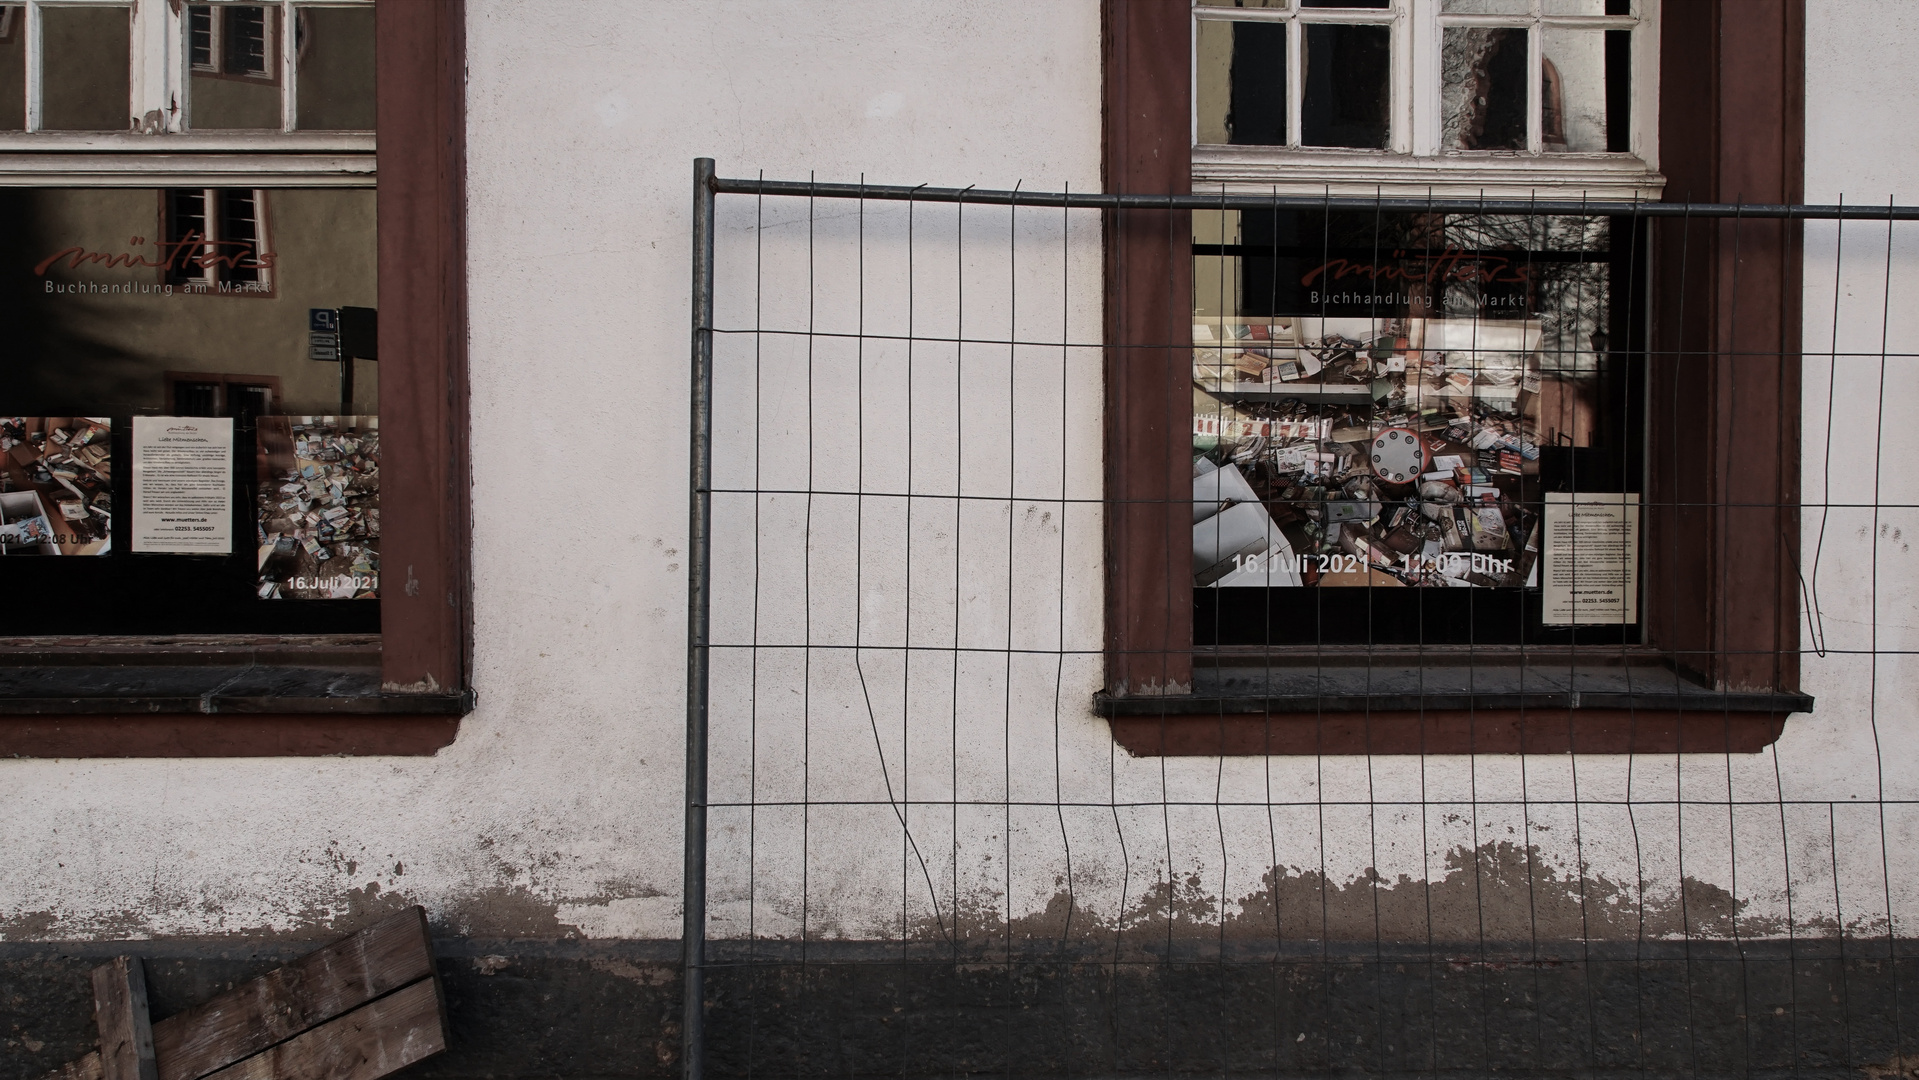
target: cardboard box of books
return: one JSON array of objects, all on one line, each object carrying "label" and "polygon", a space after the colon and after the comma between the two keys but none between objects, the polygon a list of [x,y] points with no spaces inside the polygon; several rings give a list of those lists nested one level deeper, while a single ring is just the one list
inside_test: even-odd
[{"label": "cardboard box of books", "polygon": [[29,555],[58,555],[62,553],[59,545],[54,542],[55,526],[37,490],[0,492],[0,556]]}]

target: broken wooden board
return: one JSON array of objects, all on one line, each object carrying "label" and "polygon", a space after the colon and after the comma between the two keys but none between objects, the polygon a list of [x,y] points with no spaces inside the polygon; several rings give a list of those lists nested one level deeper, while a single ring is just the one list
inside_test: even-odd
[{"label": "broken wooden board", "polygon": [[137,957],[122,956],[94,969],[91,974],[96,1025],[99,1033],[102,1069],[105,1080],[157,1080],[157,1070],[143,966]]},{"label": "broken wooden board", "polygon": [[[361,1008],[403,990],[415,995],[404,1000],[411,1009],[428,989],[434,1006],[431,1025],[410,1027],[402,1042],[412,1062],[445,1049],[445,1018],[423,910],[417,905],[192,1009],[151,1024],[159,1080],[200,1080],[251,1058],[363,1012],[368,1014],[320,1039],[323,1045],[365,1049],[368,1061],[395,1060],[405,1055],[381,1041],[387,1037],[379,1022],[414,1023],[413,1013],[392,1005],[373,1013]],[[52,1072],[46,1080],[108,1080],[98,1050]],[[339,1042],[347,1029],[367,1031],[372,1042]],[[351,1072],[354,1077],[378,1077],[383,1072]]]},{"label": "broken wooden board", "polygon": [[438,989],[432,980],[423,980],[214,1073],[206,1080],[373,1080],[447,1049]]}]

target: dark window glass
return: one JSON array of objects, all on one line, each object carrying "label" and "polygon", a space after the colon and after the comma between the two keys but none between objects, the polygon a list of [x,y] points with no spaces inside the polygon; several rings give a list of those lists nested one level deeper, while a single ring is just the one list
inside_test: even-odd
[{"label": "dark window glass", "polygon": [[1630,152],[1631,68],[1631,31],[1606,31],[1606,101],[1607,131],[1606,148],[1608,152],[1621,153]]},{"label": "dark window glass", "polygon": [[1391,52],[1390,29],[1382,25],[1304,25],[1302,124],[1301,142],[1310,147],[1385,148],[1389,140]]},{"label": "dark window glass", "polygon": [[1230,109],[1227,121],[1231,144],[1286,145],[1286,85],[1286,28],[1284,24],[1232,23],[1233,34]]}]

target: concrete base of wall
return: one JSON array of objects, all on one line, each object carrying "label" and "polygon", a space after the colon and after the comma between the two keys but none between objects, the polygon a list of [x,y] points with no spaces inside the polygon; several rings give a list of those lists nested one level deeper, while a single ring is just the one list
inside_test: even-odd
[{"label": "concrete base of wall", "polygon": [[[1889,1078],[1919,1075],[1919,943],[1860,942],[1817,941],[1482,948],[1476,943],[1430,949],[1355,945],[1212,949],[1175,960],[988,956],[903,958],[898,947],[872,943],[810,945],[806,955],[717,955],[710,977],[709,1049],[712,1076],[1181,1076],[1482,1075],[1494,1072],[1591,1078],[1661,1075]],[[668,1077],[678,1072],[679,985],[675,942],[490,942],[460,939],[436,941],[452,1019],[453,1050],[411,1072],[418,1077]],[[144,957],[156,1018],[184,1009],[305,951],[308,943],[278,943],[266,950],[178,940],[64,945],[0,945],[0,1080],[35,1078],[92,1048],[87,971],[104,957],[126,951]]]}]

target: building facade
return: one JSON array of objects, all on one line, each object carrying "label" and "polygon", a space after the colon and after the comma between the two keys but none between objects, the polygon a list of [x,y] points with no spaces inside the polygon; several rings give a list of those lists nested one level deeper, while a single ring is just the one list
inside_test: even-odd
[{"label": "building facade", "polygon": [[[1559,395],[1510,384],[1537,424],[1511,444],[1513,484],[1538,475],[1520,442],[1600,471],[1648,507],[1633,552],[1640,632],[1495,635],[1487,599],[1460,636],[1384,600],[1407,562],[1298,530],[1186,561],[1179,521],[1188,461],[1260,480],[1280,421],[1372,426],[1420,349],[1400,339],[1323,415],[1244,408],[1243,362],[1284,364],[1382,313],[1258,307],[1291,243],[1319,264],[1343,218],[1280,197],[1855,205],[1919,204],[1919,152],[1901,140],[1904,52],[1919,12],[1893,0],[1394,0],[1348,8],[1065,0],[947,5],[382,0],[376,133],[329,82],[327,7],[188,5],[168,23],[138,4],[32,5],[41,65],[1,142],[16,411],[111,418],[121,484],[140,463],[142,417],[230,419],[254,471],[236,496],[237,586],[117,517],[89,547],[117,576],[18,572],[0,731],[0,1056],[8,1076],[41,1076],[93,1045],[85,972],[104,955],[142,955],[159,1017],[410,904],[427,909],[453,1029],[435,1076],[664,1075],[680,1068],[689,632],[689,421],[695,158],[739,184],[715,198],[706,902],[708,1069],[805,1073],[1780,1070],[1905,1075],[1918,1022],[1905,954],[1919,908],[1908,630],[1909,453],[1912,226],[1898,222],[1509,214],[1508,221],[1609,221],[1602,306],[1504,346],[1445,344],[1444,290],[1420,295],[1426,354],[1516,351],[1564,359]],[[171,76],[212,111],[277,86],[283,112],[199,127],[166,115],[188,93],[132,63],[128,133],[60,131],[57,55],[64,13],[110,11],[139,34],[183,33]],[[758,180],[1037,192],[1270,196],[1274,209],[1166,210],[752,193]],[[1280,547],[1300,567],[1353,559],[1350,591],[1221,578]],[[310,312],[379,309],[378,356],[316,355]],[[111,254],[226,242],[225,226],[276,263],[113,264]],[[303,600],[313,541],[383,583]],[[1586,267],[1592,235],[1475,243]],[[246,67],[247,40],[311,78],[311,94]],[[1505,547],[1433,550],[1539,561],[1522,506]],[[1282,327],[1288,351],[1227,353],[1234,327]],[[1289,503],[1277,490],[1201,493],[1194,509]],[[1579,700],[1641,670],[1668,680],[1597,707]],[[1537,580],[1465,581],[1438,590],[1536,595]],[[1420,440],[1504,414],[1463,405]],[[1465,476],[1460,501],[1508,495],[1496,476]],[[306,690],[234,689],[268,668]],[[218,678],[167,684],[152,670],[200,666]],[[1619,356],[1619,407],[1591,373]],[[1451,236],[1427,213],[1405,237]]]}]

